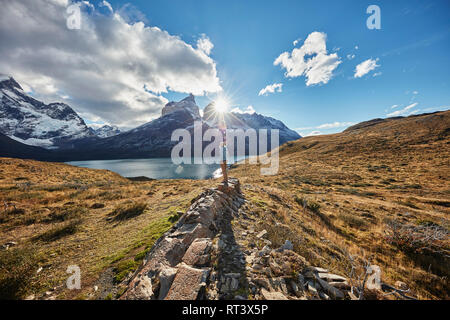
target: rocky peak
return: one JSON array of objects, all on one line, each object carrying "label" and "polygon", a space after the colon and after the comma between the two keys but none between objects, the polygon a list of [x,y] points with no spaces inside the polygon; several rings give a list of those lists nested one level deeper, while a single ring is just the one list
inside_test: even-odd
[{"label": "rocky peak", "polygon": [[200,118],[199,108],[196,104],[195,98],[192,94],[188,94],[190,95],[178,102],[170,101],[172,102],[167,103],[163,109],[162,110],[162,116],[164,116],[173,112],[180,110],[187,110],[192,115],[194,119]]},{"label": "rocky peak", "polygon": [[0,74],[0,89],[11,89],[16,88],[20,90],[23,90],[21,86],[11,77],[6,75]]}]

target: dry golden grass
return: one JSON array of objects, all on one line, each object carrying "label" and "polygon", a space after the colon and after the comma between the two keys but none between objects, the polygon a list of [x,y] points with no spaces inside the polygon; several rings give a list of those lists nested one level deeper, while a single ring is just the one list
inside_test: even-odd
[{"label": "dry golden grass", "polygon": [[[22,297],[32,293],[38,295],[57,286],[56,292],[51,294],[59,298],[91,298],[100,297],[105,292],[93,292],[94,284],[103,288],[108,287],[113,293],[118,290],[113,280],[120,280],[142,260],[144,253],[162,233],[169,229],[173,223],[175,211],[187,209],[191,199],[198,195],[204,188],[213,185],[213,181],[166,180],[143,182],[133,182],[109,171],[80,168],[60,163],[50,163],[27,160],[0,158],[0,245],[11,241],[18,242],[17,249],[34,248],[38,257],[36,268],[44,267],[34,278],[31,285],[22,293]],[[79,265],[82,273],[82,290],[69,290],[65,288],[65,281],[69,275],[65,271],[69,265]],[[131,216],[114,219],[119,214]]]},{"label": "dry golden grass", "polygon": [[[251,200],[254,210],[261,218],[259,229],[268,229],[271,242],[281,244],[286,239],[292,240],[296,250],[312,263],[349,276],[350,268],[349,254],[357,256],[361,259],[369,259],[382,268],[382,280],[393,285],[398,280],[408,283],[416,296],[423,299],[449,299],[448,272],[449,240],[445,241],[447,258],[435,259],[422,255],[405,253],[387,242],[385,238],[386,221],[394,220],[402,223],[419,224],[424,222],[432,222],[448,230],[449,224],[450,184],[448,179],[449,173],[450,111],[419,116],[396,120],[390,120],[371,126],[331,135],[308,137],[283,145],[280,150],[280,170],[277,176],[260,176],[259,167],[246,164],[232,170],[231,175],[240,178],[246,197]],[[305,208],[303,200],[308,204]]]},{"label": "dry golden grass", "polygon": [[[311,263],[341,274],[349,275],[351,262],[348,255],[353,255],[357,264],[366,259],[382,267],[382,281],[392,284],[399,280],[409,284],[413,294],[422,299],[449,299],[448,258],[441,260],[401,251],[385,239],[386,223],[393,220],[401,223],[420,224],[434,223],[448,230],[449,223],[450,185],[448,181],[450,111],[440,113],[387,121],[337,134],[305,138],[283,145],[280,151],[280,170],[277,176],[260,176],[260,166],[241,164],[231,171],[231,175],[240,178],[243,191],[249,202],[247,206],[258,218],[256,229],[266,229],[274,246],[281,245],[287,238],[293,242],[295,250]],[[58,298],[110,298],[120,290],[117,285],[141,260],[154,241],[176,221],[178,209],[184,211],[190,203],[204,188],[216,185],[217,181],[167,180],[144,182],[133,182],[109,171],[80,168],[64,164],[0,158],[0,204],[8,203],[8,209],[0,208],[0,245],[10,241],[18,242],[18,250],[34,249],[37,255],[36,267],[44,268],[24,290],[19,291],[22,297],[32,293],[40,294],[50,288],[58,287],[52,295]],[[79,265],[82,273],[82,290],[65,289],[66,269],[70,265]],[[94,292],[93,285],[99,285],[99,292]],[[14,255],[7,261],[16,261]],[[448,238],[445,243],[448,251]]]}]

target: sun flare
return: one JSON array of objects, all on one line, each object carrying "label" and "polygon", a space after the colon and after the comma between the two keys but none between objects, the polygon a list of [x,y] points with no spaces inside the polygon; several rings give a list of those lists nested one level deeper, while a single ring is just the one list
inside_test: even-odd
[{"label": "sun flare", "polygon": [[229,103],[227,99],[222,97],[222,98],[217,99],[214,104],[214,109],[215,107],[216,112],[221,113],[225,113],[229,108]]}]

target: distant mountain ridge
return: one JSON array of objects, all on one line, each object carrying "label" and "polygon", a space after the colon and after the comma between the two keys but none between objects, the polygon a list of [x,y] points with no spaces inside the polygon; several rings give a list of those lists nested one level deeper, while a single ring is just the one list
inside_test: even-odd
[{"label": "distant mountain ridge", "polygon": [[82,118],[69,106],[63,103],[54,103],[46,104],[33,98],[23,91],[22,87],[11,77],[2,76],[0,79],[0,132],[15,140],[29,145],[40,146],[48,148],[56,148],[68,143],[73,140],[92,137],[94,136],[87,126]]},{"label": "distant mountain ridge", "polygon": [[[47,156],[52,159],[61,160],[84,160],[128,158],[169,157],[172,149],[177,142],[171,140],[172,131],[183,128],[193,133],[194,121],[202,121],[202,131],[217,125],[200,114],[200,110],[192,94],[178,102],[172,101],[166,104],[162,110],[160,117],[126,132],[121,132],[117,126],[105,125],[97,129],[88,127],[82,118],[69,106],[63,103],[56,103],[46,104],[29,96],[13,78],[2,76],[0,80],[0,132],[14,140],[25,145],[55,149],[52,153],[40,152],[36,149],[22,148],[29,150],[35,150],[40,159]],[[249,129],[280,129],[280,144],[300,138],[298,133],[286,127],[281,121],[255,113],[251,114],[227,113],[225,116],[228,128]],[[4,145],[12,145],[4,140]],[[212,109],[210,104],[205,110]],[[9,149],[8,154],[13,155]]]},{"label": "distant mountain ridge", "polygon": [[122,132],[117,126],[111,125],[104,125],[101,127],[96,129],[92,128],[91,129],[92,133],[96,135],[96,136],[100,138],[104,138],[114,136],[119,134]]}]

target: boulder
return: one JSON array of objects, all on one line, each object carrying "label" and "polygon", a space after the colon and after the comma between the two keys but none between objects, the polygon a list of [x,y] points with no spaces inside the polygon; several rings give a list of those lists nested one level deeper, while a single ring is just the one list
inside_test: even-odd
[{"label": "boulder", "polygon": [[139,300],[150,300],[154,298],[153,290],[152,285],[151,279],[145,274],[141,274],[136,278],[135,278],[129,286],[129,289],[122,298],[126,299]]},{"label": "boulder", "polygon": [[325,273],[319,272],[318,275],[320,278],[328,282],[344,282],[348,280],[344,277],[337,275],[329,273]]},{"label": "boulder", "polygon": [[279,292],[270,292],[264,289],[261,289],[261,293],[265,300],[288,300],[288,299],[283,293]]},{"label": "boulder", "polygon": [[182,261],[187,264],[193,266],[204,266],[208,264],[210,260],[210,252],[212,244],[211,240],[206,238],[200,238],[195,240],[194,240],[184,255]]},{"label": "boulder", "polygon": [[318,277],[316,277],[316,280],[328,295],[335,299],[342,299],[344,298],[344,294],[338,289],[332,286],[327,282],[323,280]]},{"label": "boulder", "polygon": [[200,269],[194,268],[182,263],[178,269],[174,280],[165,299],[166,300],[196,300],[202,288],[205,284],[209,274],[209,270],[205,269]]},{"label": "boulder", "polygon": [[172,284],[174,279],[177,272],[176,268],[167,267],[160,272],[159,276],[160,286],[158,300],[163,300],[166,296]]}]

